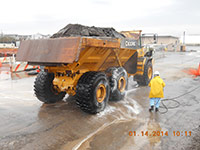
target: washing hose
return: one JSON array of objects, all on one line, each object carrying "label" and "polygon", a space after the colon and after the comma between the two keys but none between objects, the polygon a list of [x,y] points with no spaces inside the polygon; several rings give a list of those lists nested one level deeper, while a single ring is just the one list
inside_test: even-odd
[{"label": "washing hose", "polygon": [[[172,109],[177,108],[182,104],[180,102],[175,99],[178,99],[188,94],[193,92],[199,88],[200,88],[200,86],[198,86],[193,89],[185,93],[178,96],[172,98],[162,99],[161,102],[162,106],[160,106],[160,108],[164,108],[166,110],[164,111],[159,111],[159,113],[164,114],[168,112],[168,109]],[[163,102],[167,102],[165,101],[170,101],[175,102],[175,105],[173,106],[165,106],[167,105]]]}]

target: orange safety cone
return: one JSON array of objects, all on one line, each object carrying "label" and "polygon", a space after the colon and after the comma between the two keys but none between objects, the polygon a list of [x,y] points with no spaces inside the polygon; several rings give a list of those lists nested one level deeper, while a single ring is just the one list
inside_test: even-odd
[{"label": "orange safety cone", "polygon": [[200,62],[199,65],[198,69],[189,69],[188,71],[184,71],[187,73],[191,75],[193,75],[197,76],[195,77],[200,76]]},{"label": "orange safety cone", "polygon": [[197,70],[195,69],[190,69],[190,74],[197,76],[200,76],[200,63],[199,66]]},{"label": "orange safety cone", "polygon": [[2,64],[0,60],[0,67],[2,67]]}]

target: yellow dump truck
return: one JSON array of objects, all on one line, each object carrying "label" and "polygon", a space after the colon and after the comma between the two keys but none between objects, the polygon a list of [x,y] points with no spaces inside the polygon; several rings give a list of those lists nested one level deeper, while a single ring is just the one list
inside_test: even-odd
[{"label": "yellow dump truck", "polygon": [[36,95],[39,100],[45,103],[54,103],[63,99],[66,93],[75,97],[77,105],[85,112],[94,114],[104,110],[109,100],[116,101],[123,99],[128,85],[128,77],[133,76],[135,81],[140,85],[147,85],[152,77],[152,58],[149,52],[145,53],[141,45],[140,35],[138,38],[132,38],[130,35],[131,32],[122,32],[127,38],[92,37],[83,37],[79,36],[75,37],[68,37],[33,40],[22,41],[16,57],[18,61],[27,61],[29,64],[40,65],[42,69],[40,73],[38,74],[34,84],[34,90]]}]

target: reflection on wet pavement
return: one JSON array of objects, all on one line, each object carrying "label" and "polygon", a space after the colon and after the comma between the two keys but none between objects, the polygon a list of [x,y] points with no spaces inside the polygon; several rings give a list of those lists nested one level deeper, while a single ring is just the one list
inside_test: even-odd
[{"label": "reflection on wet pavement", "polygon": [[160,125],[158,121],[156,121],[156,116],[155,118],[151,117],[150,118],[150,119],[147,124],[148,125],[147,128],[148,134],[147,138],[148,138],[150,144],[150,148],[152,149],[160,144],[161,140],[162,134],[164,131],[162,130]]}]

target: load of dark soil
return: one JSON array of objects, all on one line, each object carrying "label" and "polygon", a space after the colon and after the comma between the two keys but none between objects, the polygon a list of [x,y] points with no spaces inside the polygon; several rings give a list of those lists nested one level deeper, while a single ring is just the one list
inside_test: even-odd
[{"label": "load of dark soil", "polygon": [[119,33],[113,28],[104,28],[96,27],[92,26],[92,27],[85,26],[78,24],[69,24],[63,28],[56,33],[51,36],[51,38],[65,37],[78,36],[87,36],[104,37],[120,38],[124,38],[124,35],[123,35]]}]

